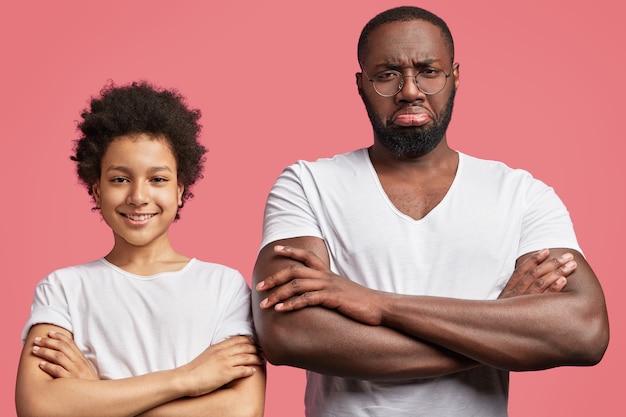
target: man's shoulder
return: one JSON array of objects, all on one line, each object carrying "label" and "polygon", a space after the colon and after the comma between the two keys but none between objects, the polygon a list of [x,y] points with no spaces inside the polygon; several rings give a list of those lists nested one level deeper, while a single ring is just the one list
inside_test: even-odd
[{"label": "man's shoulder", "polygon": [[458,173],[458,183],[462,184],[464,189],[469,189],[474,190],[479,189],[487,193],[494,193],[502,196],[505,189],[515,193],[527,195],[537,195],[552,187],[535,177],[527,170],[520,168],[514,168],[503,162],[495,160],[483,159],[459,153],[460,155],[460,161]]},{"label": "man's shoulder", "polygon": [[299,172],[307,171],[318,175],[326,173],[336,173],[339,171],[353,171],[367,166],[368,162],[368,156],[367,149],[363,148],[339,154],[328,157],[321,157],[315,160],[299,160],[288,168]]},{"label": "man's shoulder", "polygon": [[469,155],[459,152],[460,163],[466,173],[470,173],[476,175],[482,175],[492,177],[493,175],[504,176],[526,177],[531,178],[533,177],[527,170],[519,168],[514,168],[502,161],[481,158]]}]

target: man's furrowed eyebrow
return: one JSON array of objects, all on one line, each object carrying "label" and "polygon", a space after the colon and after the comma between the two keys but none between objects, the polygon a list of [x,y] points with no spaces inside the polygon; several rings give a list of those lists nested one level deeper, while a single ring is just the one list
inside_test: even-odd
[{"label": "man's furrowed eyebrow", "polygon": [[442,59],[424,59],[426,60],[413,61],[411,66],[408,66],[393,62],[381,62],[375,66],[376,71],[393,70],[399,71],[405,68],[422,68],[431,66],[434,64],[442,62]]}]

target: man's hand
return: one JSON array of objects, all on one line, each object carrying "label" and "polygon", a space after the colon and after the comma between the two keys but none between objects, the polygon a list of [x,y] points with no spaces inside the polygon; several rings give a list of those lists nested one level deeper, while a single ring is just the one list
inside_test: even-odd
[{"label": "man's hand", "polygon": [[[277,312],[285,312],[297,310],[312,306],[318,306],[335,310],[354,320],[370,325],[381,325],[382,317],[376,300],[382,293],[365,287],[332,272],[320,258],[310,251],[293,247],[277,245],[274,249],[276,254],[290,258],[299,262],[279,271],[257,283],[256,290],[260,292],[268,291],[268,295],[259,303],[262,309],[274,308]],[[548,249],[543,249],[521,259],[511,277],[498,298],[502,299],[522,295],[549,292],[560,292],[566,285],[568,276],[577,268],[572,254],[567,253],[555,258],[549,258],[550,253]]]},{"label": "man's hand", "polygon": [[44,360],[39,363],[39,368],[54,378],[74,378],[92,380],[99,380],[98,376],[88,360],[82,353],[72,339],[62,333],[53,331],[48,333],[48,337],[39,337],[35,338],[32,354]]},{"label": "man's hand", "polygon": [[547,292],[561,292],[567,283],[567,277],[576,269],[577,265],[571,253],[565,253],[558,257],[549,258],[550,253],[548,249],[543,249],[532,254],[520,259],[516,268],[508,282],[498,298],[500,299],[513,297],[528,294],[537,294]]},{"label": "man's hand", "polygon": [[318,306],[335,310],[352,319],[369,325],[380,325],[382,321],[382,316],[378,308],[379,304],[376,300],[381,293],[358,284],[345,277],[333,273],[320,258],[311,251],[288,246],[277,245],[274,249],[276,254],[290,258],[299,262],[276,272],[256,285],[256,291],[269,291],[267,297],[260,302],[261,309],[273,308],[277,311],[282,312],[297,310],[312,306]]},{"label": "man's hand", "polygon": [[263,362],[254,343],[248,336],[234,336],[211,346],[190,362],[174,370],[180,377],[180,383],[183,384],[186,395],[192,397],[200,396],[212,392],[237,379],[249,377],[255,374],[256,370],[253,366],[262,366]]}]

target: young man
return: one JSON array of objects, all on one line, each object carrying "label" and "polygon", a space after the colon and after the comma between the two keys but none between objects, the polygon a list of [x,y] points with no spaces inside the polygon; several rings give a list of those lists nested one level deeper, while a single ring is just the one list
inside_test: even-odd
[{"label": "young man", "polygon": [[356,74],[356,81],[374,130],[373,146],[311,163],[301,161],[287,168],[276,182],[267,201],[261,249],[254,272],[253,310],[260,343],[269,362],[307,368],[306,416],[464,416],[499,417],[507,415],[508,371],[542,369],[564,365],[593,365],[601,359],[608,343],[608,322],[602,289],[581,252],[567,211],[553,190],[523,170],[513,170],[501,163],[476,159],[449,148],[445,133],[451,117],[455,92],[459,85],[459,65],[454,62],[454,44],[447,25],[438,17],[420,8],[400,7],[381,13],[364,26],[357,53],[362,71]]}]

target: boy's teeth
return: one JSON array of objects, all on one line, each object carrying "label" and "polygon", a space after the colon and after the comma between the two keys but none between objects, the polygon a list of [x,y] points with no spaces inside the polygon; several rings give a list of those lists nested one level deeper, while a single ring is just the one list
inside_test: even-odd
[{"label": "boy's teeth", "polygon": [[140,215],[125,215],[132,220],[139,221],[145,220],[153,216],[151,215],[153,214],[144,214]]}]

